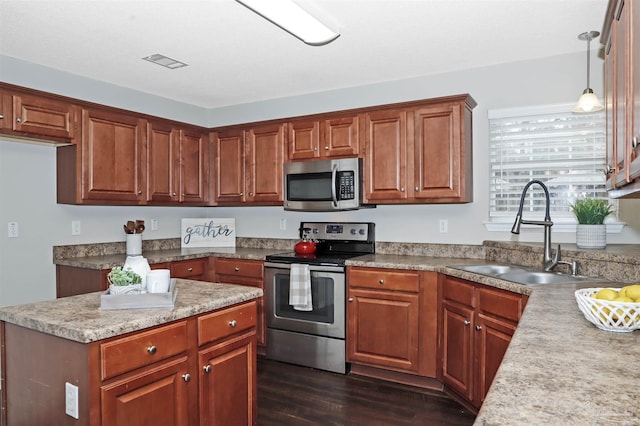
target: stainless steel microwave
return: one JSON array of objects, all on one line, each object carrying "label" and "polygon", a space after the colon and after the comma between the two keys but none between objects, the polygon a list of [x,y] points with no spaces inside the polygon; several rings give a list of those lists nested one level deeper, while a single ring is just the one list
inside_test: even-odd
[{"label": "stainless steel microwave", "polygon": [[352,210],[361,208],[362,192],[362,160],[358,158],[346,158],[342,159],[290,162],[284,164],[284,210],[305,211],[325,211]]}]

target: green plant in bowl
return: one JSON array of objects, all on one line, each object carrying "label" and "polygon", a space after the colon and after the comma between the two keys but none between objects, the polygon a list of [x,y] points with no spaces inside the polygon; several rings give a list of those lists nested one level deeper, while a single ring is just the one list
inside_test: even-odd
[{"label": "green plant in bowl", "polygon": [[108,275],[108,280],[111,285],[118,286],[127,286],[137,284],[141,284],[142,280],[140,276],[130,268],[123,270],[122,267],[117,266],[112,268]]},{"label": "green plant in bowl", "polygon": [[603,224],[606,217],[610,214],[614,212],[613,208],[606,199],[583,198],[578,200],[573,204],[571,204],[572,211],[576,217],[579,224]]}]

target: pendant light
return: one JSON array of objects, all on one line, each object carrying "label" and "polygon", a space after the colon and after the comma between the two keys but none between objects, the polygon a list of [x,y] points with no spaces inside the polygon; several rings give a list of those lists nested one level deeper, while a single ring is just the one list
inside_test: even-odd
[{"label": "pendant light", "polygon": [[582,33],[577,37],[581,40],[587,40],[587,86],[573,110],[574,113],[590,113],[602,110],[604,107],[600,102],[589,85],[590,81],[590,44],[591,40],[599,36],[601,34],[597,31],[591,31]]}]

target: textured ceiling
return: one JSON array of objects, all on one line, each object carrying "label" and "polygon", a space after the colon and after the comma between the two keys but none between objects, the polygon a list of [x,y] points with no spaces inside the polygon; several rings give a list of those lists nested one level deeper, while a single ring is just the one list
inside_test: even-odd
[{"label": "textured ceiling", "polygon": [[[140,1],[0,0],[0,54],[56,69],[198,106],[212,108],[485,66],[584,51],[587,45],[576,36],[589,29],[601,31],[607,0],[297,0],[300,5],[322,18],[342,34],[336,41],[321,47],[309,46],[232,0],[144,0]],[[188,67],[170,70],[140,59],[156,52],[187,63]],[[597,39],[591,48],[600,46]]]}]

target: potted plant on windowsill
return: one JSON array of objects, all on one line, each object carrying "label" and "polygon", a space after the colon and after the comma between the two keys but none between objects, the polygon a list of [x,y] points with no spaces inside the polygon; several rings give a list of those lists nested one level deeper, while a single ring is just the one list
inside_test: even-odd
[{"label": "potted plant on windowsill", "polygon": [[109,294],[140,294],[143,290],[143,286],[142,279],[139,274],[138,274],[129,268],[124,269],[118,266],[114,266],[107,276],[109,284]]},{"label": "potted plant on windowsill", "polygon": [[573,212],[577,219],[578,223],[576,230],[576,243],[579,248],[606,248],[606,226],[604,223],[605,218],[613,212],[613,208],[606,199],[583,198],[576,201],[571,207]]}]

